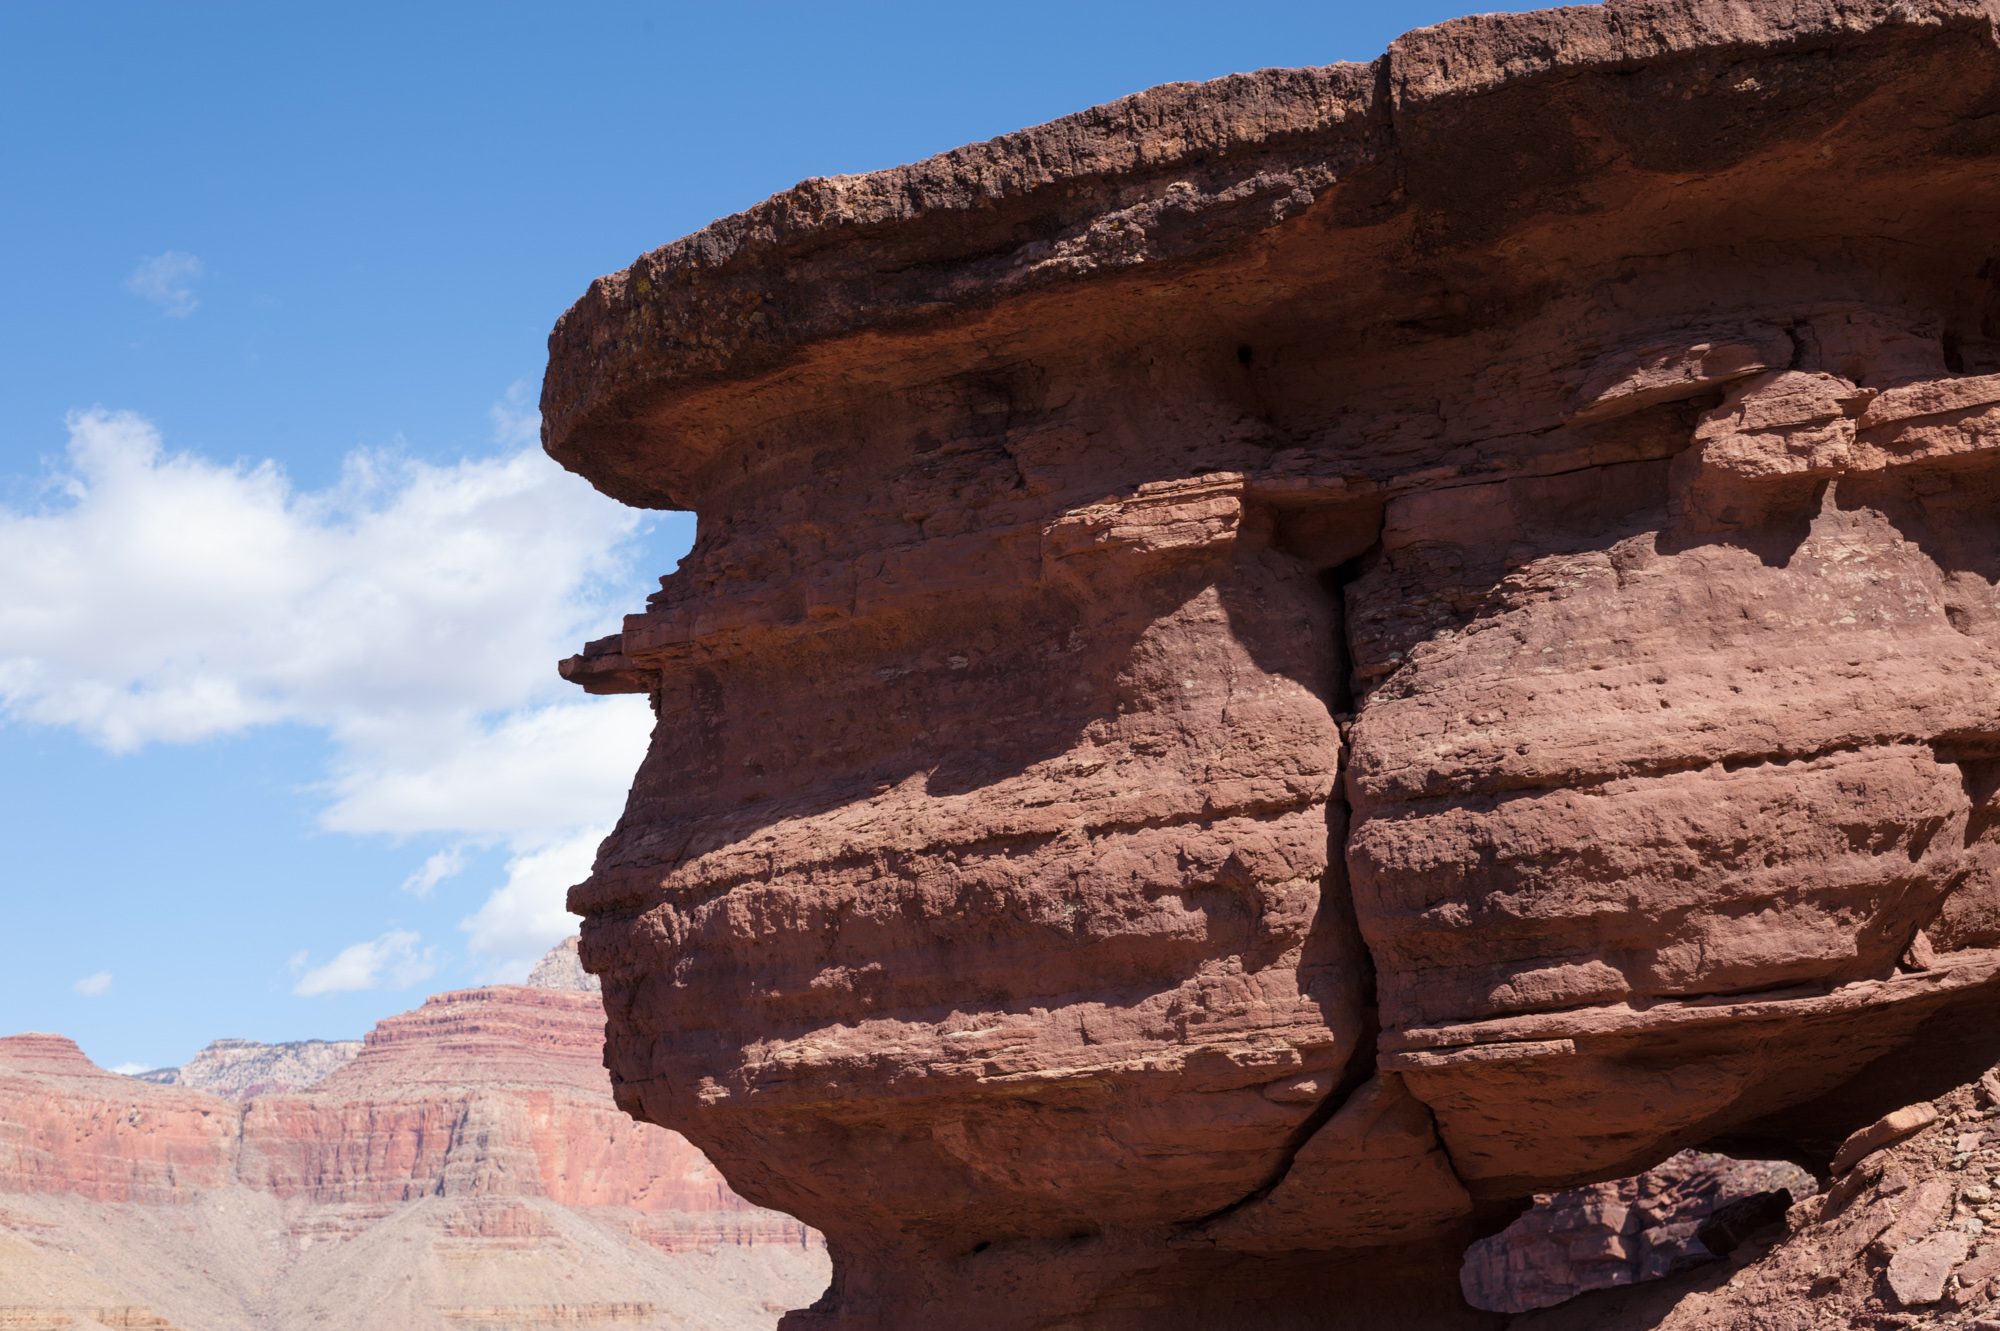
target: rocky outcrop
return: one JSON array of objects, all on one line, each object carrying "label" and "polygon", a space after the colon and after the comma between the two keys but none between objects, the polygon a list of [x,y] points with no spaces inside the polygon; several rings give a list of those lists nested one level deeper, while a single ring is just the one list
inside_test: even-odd
[{"label": "rocky outcrop", "polygon": [[611,1104],[601,1063],[602,1010],[594,994],[505,986],[446,994],[371,1031],[359,1055],[315,1088],[234,1102],[179,1086],[156,1086],[97,1070],[69,1041],[37,1035],[0,1040],[0,1314],[87,1319],[106,1309],[203,1331],[313,1325],[333,1328],[592,1325],[633,1330],[669,1323],[728,1331],[771,1325],[785,1301],[808,1299],[825,1283],[825,1257],[818,1238],[797,1221],[745,1203],[681,1135],[632,1121]]},{"label": "rocky outcrop", "polygon": [[[631,1121],[610,1103],[601,1062],[602,1008],[589,995],[503,986],[437,995],[417,1010],[379,1023],[356,1060],[310,1093],[259,1097],[243,1113],[238,1173],[247,1184],[274,1195],[326,1205],[389,1206],[427,1196],[540,1196],[569,1208],[619,1208],[637,1213],[631,1223],[651,1232],[638,1217],[692,1217],[694,1233],[739,1234],[745,1242],[809,1243],[804,1226],[745,1204],[683,1137]],[[674,1225],[656,1226],[671,1247]]]},{"label": "rocky outcrop", "polygon": [[162,1085],[176,1085],[221,1096],[241,1102],[262,1094],[310,1088],[353,1059],[363,1046],[360,1040],[314,1040],[268,1044],[239,1039],[214,1040],[181,1067],[160,1069],[137,1074],[138,1079]]},{"label": "rocky outcrop", "polygon": [[1792,1205],[1818,1192],[1817,1180],[1799,1165],[1778,1161],[1748,1161],[1688,1150],[1639,1175],[1537,1197],[1534,1207],[1499,1233],[1471,1245],[1459,1278],[1468,1303],[1477,1308],[1514,1313],[1558,1305],[1586,1292],[1654,1281],[1728,1256],[1744,1239],[1784,1216]]},{"label": "rocky outcrop", "polygon": [[1693,1272],[1648,1288],[1595,1294],[1515,1322],[1516,1331],[1619,1331],[1640,1327],[1669,1331],[1937,1331],[1947,1327],[1988,1328],[2000,1324],[2000,1204],[2000,1072],[1989,1072],[1983,1081],[1907,1107],[1877,1129],[1858,1132],[1845,1167],[1824,1194],[1800,1202],[1721,1269]]},{"label": "rocky outcrop", "polygon": [[1849,1129],[1993,1052],[2000,885],[2000,286],[2000,52],[1991,0],[1616,0],[1601,6],[1461,20],[1405,36],[1380,61],[1172,86],[889,173],[810,182],[598,280],[555,328],[543,402],[549,453],[622,500],[697,510],[695,549],[623,629],[563,664],[585,689],[650,694],[660,720],[622,821],[571,898],[610,1018],[606,1055],[624,1108],[687,1133],[743,1193],[828,1233],[835,1285],[794,1327],[1053,1326],[1297,1325],[1336,1299],[1356,1322],[1473,1319],[1465,1308],[1393,1306],[1399,1290],[1451,1290],[1462,1243],[1501,1226],[1531,1194],[1632,1173],[1704,1143],[1827,1157]]}]

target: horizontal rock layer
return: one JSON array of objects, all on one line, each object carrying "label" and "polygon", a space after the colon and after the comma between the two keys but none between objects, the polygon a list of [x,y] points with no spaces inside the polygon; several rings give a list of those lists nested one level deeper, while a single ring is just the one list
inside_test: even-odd
[{"label": "horizontal rock layer", "polygon": [[[977,1309],[993,1326],[1294,1325],[1364,1269],[1442,1263],[1536,1192],[1633,1173],[1686,1146],[1760,1139],[1809,1156],[1830,1151],[1911,1068],[1947,1078],[1936,1031],[1969,1031],[2000,984],[2000,255],[2000,10],[1987,0],[1616,0],[1604,6],[1463,20],[1407,35],[1377,62],[1174,86],[889,173],[808,183],[599,280],[555,328],[543,403],[549,452],[618,498],[697,509],[695,548],[639,614],[562,666],[585,689],[650,694],[660,721],[622,821],[571,898],[610,1014],[606,1052],[621,1106],[688,1133],[743,1193],[829,1233],[836,1284],[800,1327],[912,1326]],[[1386,1320],[1471,1318],[1464,1308],[1382,1308]]]},{"label": "horizontal rock layer", "polygon": [[99,1202],[170,1202],[234,1183],[240,1110],[215,1096],[177,1088],[149,1086],[97,1069],[70,1040],[58,1036],[29,1034],[0,1039],[0,1189],[9,1192],[68,1194]]}]

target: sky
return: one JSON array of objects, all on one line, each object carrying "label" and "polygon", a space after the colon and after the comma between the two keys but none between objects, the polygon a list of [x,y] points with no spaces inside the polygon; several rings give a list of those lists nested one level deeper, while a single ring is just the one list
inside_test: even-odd
[{"label": "sky", "polygon": [[1398,32],[1465,13],[1467,3],[874,3],[142,3],[6,0],[0,13],[0,848],[0,1030],[67,1033],[101,1065],[129,1070],[180,1063],[213,1038],[346,1038],[442,989],[517,979],[574,925],[561,900],[616,817],[651,726],[643,699],[588,699],[557,680],[553,662],[616,626],[688,548],[692,517],[621,508],[540,454],[536,405],[549,325],[596,275],[804,178],[889,167],[1152,86],[1263,67],[1373,58]]}]

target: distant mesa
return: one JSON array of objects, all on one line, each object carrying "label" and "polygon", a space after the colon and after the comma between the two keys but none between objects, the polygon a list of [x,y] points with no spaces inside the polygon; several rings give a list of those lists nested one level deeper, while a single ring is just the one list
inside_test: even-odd
[{"label": "distant mesa", "polygon": [[[241,1102],[263,1095],[310,1089],[351,1062],[365,1046],[362,1040],[308,1040],[270,1044],[227,1038],[213,1041],[184,1065],[133,1074],[138,1080],[208,1092]],[[524,983],[524,987],[594,994],[601,992],[598,979],[584,970],[578,956],[578,940],[572,935],[539,960]]]},{"label": "distant mesa", "polygon": [[[560,987],[496,986],[439,995],[356,1040],[273,1045],[219,1040],[164,1083],[101,1071],[65,1037],[32,1034],[0,1039],[0,1326],[120,1326],[185,1331],[255,1331],[308,1326],[336,1331],[596,1328],[629,1331],[668,1325],[718,1331],[768,1331],[784,1306],[812,1299],[828,1278],[824,1244],[803,1223],[744,1202],[680,1134],[633,1122],[612,1105],[601,1060],[603,1015],[597,996]],[[255,1082],[311,1076],[313,1082],[277,1090],[249,1090]],[[561,948],[539,974],[564,976]]]}]

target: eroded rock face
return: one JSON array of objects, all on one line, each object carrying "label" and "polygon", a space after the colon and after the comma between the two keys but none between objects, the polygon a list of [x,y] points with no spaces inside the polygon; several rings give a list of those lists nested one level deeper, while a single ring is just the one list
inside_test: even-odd
[{"label": "eroded rock face", "polygon": [[384,1020],[370,1033],[358,1058],[308,1092],[257,1097],[243,1113],[237,1172],[246,1183],[282,1198],[381,1207],[433,1195],[542,1195],[566,1207],[616,1207],[696,1215],[748,1210],[683,1139],[630,1122],[603,1104],[603,1069],[595,1056],[600,1012],[586,997],[565,992],[500,986],[438,994],[414,1011]]},{"label": "eroded rock face", "polygon": [[1332,1297],[1360,1319],[1473,1316],[1395,1303],[1398,1268],[1450,1289],[1459,1249],[1539,1191],[1634,1173],[1689,1145],[1764,1138],[1827,1154],[1901,1077],[1953,1076],[1938,1041],[1977,1058],[2000,974],[2000,253],[2000,8],[1984,0],[1613,4],[1461,21],[1407,35],[1380,62],[1178,85],[890,173],[809,183],[600,280],[555,329],[544,399],[548,451],[616,497],[699,512],[695,550],[623,630],[563,665],[586,689],[650,693],[660,720],[624,818],[572,899],[610,1019],[606,1052],[621,1106],[688,1133],[744,1193],[828,1233],[836,1283],[799,1327],[923,1326],[977,1307],[990,1326],[1311,1325]]},{"label": "eroded rock face", "polygon": [[1996,1242],[1995,1180],[2000,1174],[2000,1072],[1989,1071],[1978,1083],[1902,1108],[1882,1130],[1861,1137],[1825,1192],[1792,1206],[1784,1218],[1733,1253],[1728,1263],[1633,1289],[1604,1291],[1516,1320],[1514,1331],[1852,1331],[1857,1328],[1933,1331],[1966,1326],[1981,1331],[2000,1322],[2000,1242]]},{"label": "eroded rock face", "polygon": [[10,1192],[60,1192],[97,1202],[162,1202],[183,1198],[196,1191],[225,1185],[233,1178],[237,1115],[227,1103],[207,1094],[170,1087],[144,1087],[96,1067],[70,1039],[54,1035],[28,1034],[0,1038],[0,1188]]},{"label": "eroded rock face", "polygon": [[579,954],[579,940],[572,936],[556,946],[537,963],[524,983],[527,987],[593,993],[600,992],[599,981],[582,967]]}]

